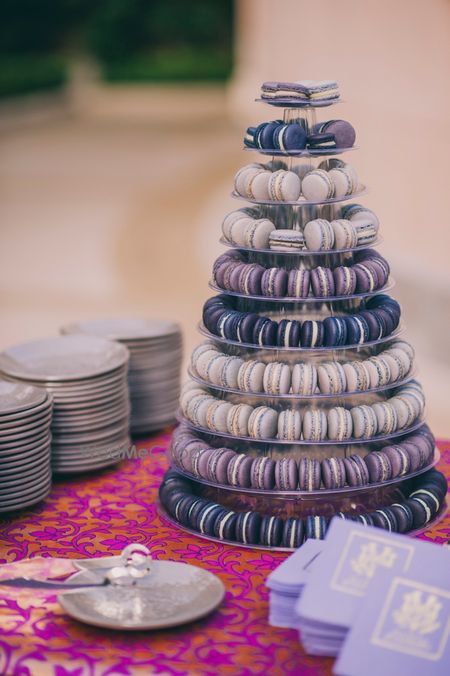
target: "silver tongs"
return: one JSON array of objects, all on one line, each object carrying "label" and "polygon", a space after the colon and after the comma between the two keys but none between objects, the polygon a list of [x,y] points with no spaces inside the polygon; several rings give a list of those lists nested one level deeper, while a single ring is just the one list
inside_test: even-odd
[{"label": "silver tongs", "polygon": [[151,557],[150,552],[145,546],[138,544],[131,544],[126,547],[120,555],[121,565],[101,568],[97,568],[91,571],[93,579],[100,577],[100,581],[91,583],[79,583],[67,581],[49,580],[38,580],[26,577],[19,577],[0,580],[0,586],[6,586],[23,588],[46,589],[65,590],[99,588],[109,586],[133,586],[151,574]]}]

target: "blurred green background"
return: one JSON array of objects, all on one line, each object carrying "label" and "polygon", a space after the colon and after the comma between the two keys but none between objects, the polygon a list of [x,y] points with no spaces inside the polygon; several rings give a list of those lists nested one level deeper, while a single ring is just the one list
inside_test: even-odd
[{"label": "blurred green background", "polygon": [[54,90],[63,86],[67,80],[71,60],[88,55],[98,63],[102,79],[109,82],[218,82],[229,79],[232,69],[233,0],[137,0],[1,0],[0,5],[0,97],[5,98],[45,90]]}]

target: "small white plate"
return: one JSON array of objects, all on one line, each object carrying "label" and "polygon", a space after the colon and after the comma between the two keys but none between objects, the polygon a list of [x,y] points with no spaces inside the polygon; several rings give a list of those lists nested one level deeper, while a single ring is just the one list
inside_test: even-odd
[{"label": "small white plate", "polygon": [[9,376],[29,380],[38,380],[44,383],[55,381],[67,381],[90,378],[107,373],[124,365],[128,360],[128,351],[125,346],[115,342],[93,336],[77,335],[75,336],[62,336],[38,340],[22,344],[9,348],[0,354],[0,370]]},{"label": "small white plate", "polygon": [[[105,628],[123,630],[151,630],[172,627],[195,621],[207,615],[219,606],[224,597],[225,589],[220,579],[209,571],[184,563],[169,561],[153,561],[151,565],[151,573],[149,577],[139,581],[139,586],[108,586],[104,588],[66,591],[58,596],[58,600],[66,613],[73,618],[86,624]],[[91,567],[89,571],[83,570],[70,577],[69,581],[73,583],[102,581],[102,576],[95,573],[95,568]]]}]

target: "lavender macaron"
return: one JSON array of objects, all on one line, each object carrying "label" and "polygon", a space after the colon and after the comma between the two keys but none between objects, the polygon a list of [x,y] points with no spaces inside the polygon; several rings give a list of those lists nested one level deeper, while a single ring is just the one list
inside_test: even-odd
[{"label": "lavender macaron", "polygon": [[266,456],[261,456],[254,459],[252,465],[250,478],[252,487],[257,489],[270,490],[274,488],[275,482],[275,462],[270,458]]},{"label": "lavender macaron", "polygon": [[301,491],[311,491],[320,489],[321,477],[321,466],[318,459],[305,457],[300,459],[298,463],[299,475],[299,486]]},{"label": "lavender macaron", "polygon": [[296,490],[298,485],[298,469],[295,460],[292,458],[283,457],[275,462],[275,485],[278,490],[286,491],[289,490]]}]

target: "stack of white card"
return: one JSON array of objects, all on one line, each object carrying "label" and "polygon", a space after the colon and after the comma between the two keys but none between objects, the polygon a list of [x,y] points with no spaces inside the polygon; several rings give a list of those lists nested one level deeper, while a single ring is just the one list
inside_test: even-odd
[{"label": "stack of white card", "polygon": [[324,545],[323,540],[308,539],[300,548],[271,573],[267,581],[267,585],[270,591],[269,596],[269,624],[277,627],[298,628],[298,617],[295,612],[295,607],[310,574],[310,568],[321,551]]}]

